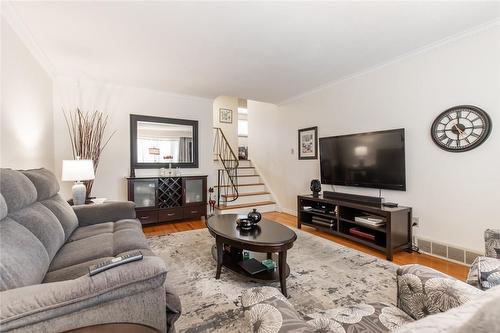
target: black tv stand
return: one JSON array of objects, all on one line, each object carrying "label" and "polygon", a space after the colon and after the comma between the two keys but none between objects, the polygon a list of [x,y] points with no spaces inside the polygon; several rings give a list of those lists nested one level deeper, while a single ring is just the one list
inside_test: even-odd
[{"label": "black tv stand", "polygon": [[[325,198],[321,195],[317,197],[310,195],[298,195],[297,216],[298,228],[301,229],[302,225],[310,226],[322,231],[357,242],[385,253],[387,260],[393,260],[393,253],[404,250],[412,252],[412,229],[411,225],[412,211],[411,207],[398,206],[394,208],[386,207],[381,205],[365,204],[337,199]],[[355,220],[355,216],[360,216],[366,214],[370,214],[385,220],[385,225],[375,226],[359,222]],[[366,234],[362,237],[352,233],[354,227],[358,233]],[[312,207],[312,210],[307,210],[303,207]]]}]

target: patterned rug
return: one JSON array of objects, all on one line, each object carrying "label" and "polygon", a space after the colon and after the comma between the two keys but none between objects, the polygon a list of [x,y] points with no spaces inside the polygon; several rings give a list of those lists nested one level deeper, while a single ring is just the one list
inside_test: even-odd
[{"label": "patterned rug", "polygon": [[[291,302],[300,313],[306,314],[352,303],[377,301],[396,304],[396,265],[299,230],[294,229],[298,237],[292,249],[288,251],[287,262],[290,266],[291,272],[287,280],[287,287]],[[243,290],[260,285],[236,274],[223,267],[220,281],[215,279],[216,264],[210,251],[215,241],[206,228],[202,229],[160,236],[149,237],[150,244],[154,252],[166,262],[168,270],[167,282],[176,292],[182,301],[183,313],[176,325],[178,332],[250,332],[250,328],[244,318],[241,308],[240,297]],[[279,288],[279,283],[273,283],[269,285]]]}]

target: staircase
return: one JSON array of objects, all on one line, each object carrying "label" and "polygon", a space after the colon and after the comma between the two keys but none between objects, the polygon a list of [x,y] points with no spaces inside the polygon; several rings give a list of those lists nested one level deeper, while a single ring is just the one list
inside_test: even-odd
[{"label": "staircase", "polygon": [[224,134],[220,128],[214,128],[214,143],[213,147],[214,161],[217,165],[217,186],[215,186],[216,198],[215,214],[247,214],[251,209],[255,208],[260,212],[276,211],[276,205],[270,193],[252,165],[250,160],[239,160],[231,148]]},{"label": "staircase", "polygon": [[256,172],[250,161],[246,160],[240,160],[237,170],[237,194],[230,193],[226,194],[222,193],[220,197],[220,203],[215,208],[215,214],[246,214],[255,208],[260,212],[265,212],[276,211],[276,205],[271,194],[267,189],[260,177]]}]

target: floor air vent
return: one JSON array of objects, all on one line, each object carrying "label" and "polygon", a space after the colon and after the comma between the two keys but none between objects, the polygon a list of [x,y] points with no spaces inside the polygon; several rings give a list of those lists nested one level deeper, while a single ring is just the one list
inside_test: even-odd
[{"label": "floor air vent", "polygon": [[472,263],[477,256],[481,256],[482,254],[472,251],[454,246],[450,246],[445,244],[420,238],[416,238],[417,244],[420,250],[421,251],[428,254],[463,264],[468,265],[472,264]]}]

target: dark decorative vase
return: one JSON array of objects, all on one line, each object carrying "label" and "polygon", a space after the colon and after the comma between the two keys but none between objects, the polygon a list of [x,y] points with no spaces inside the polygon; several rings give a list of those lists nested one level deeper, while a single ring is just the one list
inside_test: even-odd
[{"label": "dark decorative vase", "polygon": [[248,218],[253,220],[255,222],[253,223],[257,223],[261,220],[262,216],[261,213],[257,212],[257,209],[253,209],[252,211],[247,214]]},{"label": "dark decorative vase", "polygon": [[321,184],[319,180],[317,179],[313,179],[310,184],[310,189],[313,193],[314,198],[315,197],[318,197],[321,190]]}]

